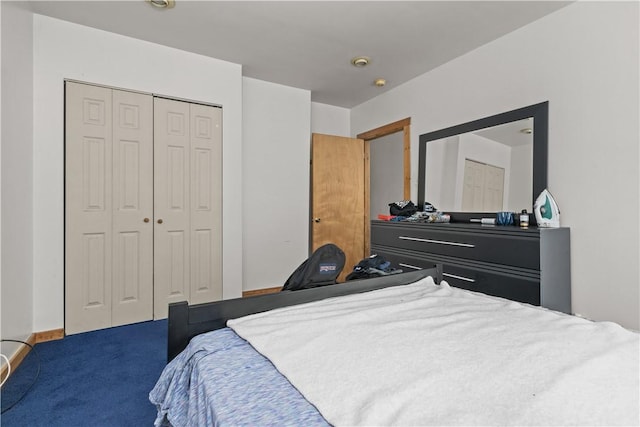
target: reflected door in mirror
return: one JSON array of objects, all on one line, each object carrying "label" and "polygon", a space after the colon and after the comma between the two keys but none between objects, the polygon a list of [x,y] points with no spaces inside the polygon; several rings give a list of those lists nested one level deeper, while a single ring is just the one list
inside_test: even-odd
[{"label": "reflected door in mirror", "polygon": [[504,184],[505,170],[499,167],[474,161],[465,158],[462,198],[462,211],[481,212],[501,211],[504,197]]}]

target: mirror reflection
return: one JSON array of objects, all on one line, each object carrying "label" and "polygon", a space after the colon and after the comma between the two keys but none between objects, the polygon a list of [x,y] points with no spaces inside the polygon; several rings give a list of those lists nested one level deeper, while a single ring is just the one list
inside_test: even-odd
[{"label": "mirror reflection", "polygon": [[533,117],[431,141],[426,144],[426,167],[424,200],[429,201],[440,211],[475,212],[518,211],[531,205],[533,182]]}]

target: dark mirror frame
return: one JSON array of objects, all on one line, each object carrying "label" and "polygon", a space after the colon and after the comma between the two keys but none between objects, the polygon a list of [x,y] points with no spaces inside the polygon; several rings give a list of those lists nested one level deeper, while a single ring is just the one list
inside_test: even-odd
[{"label": "dark mirror frame", "polygon": [[[473,121],[420,135],[419,140],[418,202],[419,209],[423,208],[425,201],[425,189],[427,144],[428,142],[466,133],[531,117],[533,118],[533,186],[531,206],[527,207],[527,211],[531,213],[536,198],[547,186],[548,131],[548,101],[536,104]],[[445,212],[451,215],[451,222],[469,222],[470,218],[495,217],[495,213],[489,212]],[[530,222],[535,222],[534,216],[530,215]]]}]

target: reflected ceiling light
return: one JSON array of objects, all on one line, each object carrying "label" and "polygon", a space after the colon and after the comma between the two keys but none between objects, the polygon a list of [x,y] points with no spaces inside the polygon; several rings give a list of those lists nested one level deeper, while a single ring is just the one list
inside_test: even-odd
[{"label": "reflected ceiling light", "polygon": [[386,80],[382,78],[379,78],[374,81],[375,86],[380,87],[381,87],[385,86],[386,82]]},{"label": "reflected ceiling light", "polygon": [[369,58],[365,56],[360,56],[358,57],[354,57],[351,61],[352,65],[356,67],[361,68],[367,66],[370,62],[370,58]]},{"label": "reflected ceiling light", "polygon": [[175,0],[146,0],[149,4],[156,8],[161,9],[169,9],[174,7],[175,5]]}]

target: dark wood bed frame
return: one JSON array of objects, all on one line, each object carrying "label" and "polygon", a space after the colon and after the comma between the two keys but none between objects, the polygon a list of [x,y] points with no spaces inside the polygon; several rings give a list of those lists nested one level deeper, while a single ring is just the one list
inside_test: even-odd
[{"label": "dark wood bed frame", "polygon": [[431,275],[438,284],[442,279],[442,265],[437,265],[432,268],[362,280],[351,281],[344,283],[297,291],[286,291],[275,294],[259,295],[251,297],[239,298],[189,306],[187,302],[170,303],[169,307],[168,330],[168,361],[170,361],[182,351],[193,337],[202,333],[226,327],[227,320],[282,307],[306,303],[327,298],[365,292],[388,287],[409,284]]}]

